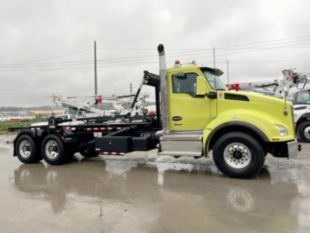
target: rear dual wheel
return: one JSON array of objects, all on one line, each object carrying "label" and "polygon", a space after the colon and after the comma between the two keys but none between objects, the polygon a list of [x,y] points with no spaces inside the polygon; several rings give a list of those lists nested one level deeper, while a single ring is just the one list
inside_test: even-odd
[{"label": "rear dual wheel", "polygon": [[62,141],[61,142],[60,138],[55,135],[49,135],[44,138],[44,139],[41,146],[41,152],[44,159],[48,164],[53,165],[60,165],[68,162],[72,159],[73,155],[73,154],[70,150],[70,148],[66,147]]},{"label": "rear dual wheel", "polygon": [[18,137],[15,144],[15,151],[18,158],[21,162],[29,164],[39,162],[42,158],[40,151],[39,149],[38,151],[35,143],[33,139],[30,135],[25,134]]}]

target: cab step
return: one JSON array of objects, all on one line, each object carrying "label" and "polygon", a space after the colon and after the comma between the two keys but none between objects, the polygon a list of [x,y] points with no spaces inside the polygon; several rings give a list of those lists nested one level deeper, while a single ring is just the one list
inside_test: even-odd
[{"label": "cab step", "polygon": [[193,157],[197,157],[202,156],[202,152],[203,150],[202,146],[203,132],[201,131],[182,131],[180,132],[171,132],[163,134],[160,137],[160,148],[159,155],[186,156]]}]

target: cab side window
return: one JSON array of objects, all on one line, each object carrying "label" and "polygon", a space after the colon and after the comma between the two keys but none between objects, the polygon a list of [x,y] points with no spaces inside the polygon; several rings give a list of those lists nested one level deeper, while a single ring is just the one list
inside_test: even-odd
[{"label": "cab side window", "polygon": [[187,73],[185,74],[174,74],[172,77],[172,81],[173,93],[183,93],[188,94],[192,96],[194,96],[196,92],[196,84],[197,74],[191,73]]}]

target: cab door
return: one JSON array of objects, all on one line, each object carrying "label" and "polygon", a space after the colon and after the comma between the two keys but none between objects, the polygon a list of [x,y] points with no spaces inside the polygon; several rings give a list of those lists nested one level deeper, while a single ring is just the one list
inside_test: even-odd
[{"label": "cab door", "polygon": [[181,73],[173,74],[168,74],[169,91],[168,96],[169,125],[169,129],[173,131],[196,130],[203,130],[206,125],[210,120],[211,114],[211,110],[210,99],[205,96],[196,96],[196,86],[198,74],[193,72],[185,72]]}]

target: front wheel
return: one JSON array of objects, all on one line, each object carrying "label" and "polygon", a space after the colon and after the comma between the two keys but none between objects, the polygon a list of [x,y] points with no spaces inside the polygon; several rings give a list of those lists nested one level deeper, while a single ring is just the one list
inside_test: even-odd
[{"label": "front wheel", "polygon": [[298,137],[300,141],[305,142],[310,142],[310,122],[306,121],[298,125],[297,130]]},{"label": "front wheel", "polygon": [[224,135],[217,140],[213,148],[213,159],[216,165],[221,172],[225,175],[230,177],[239,178],[249,178],[255,176],[262,168],[264,164],[265,158],[265,154],[263,149],[260,143],[256,139],[249,135],[244,133],[238,132],[232,132]]}]

